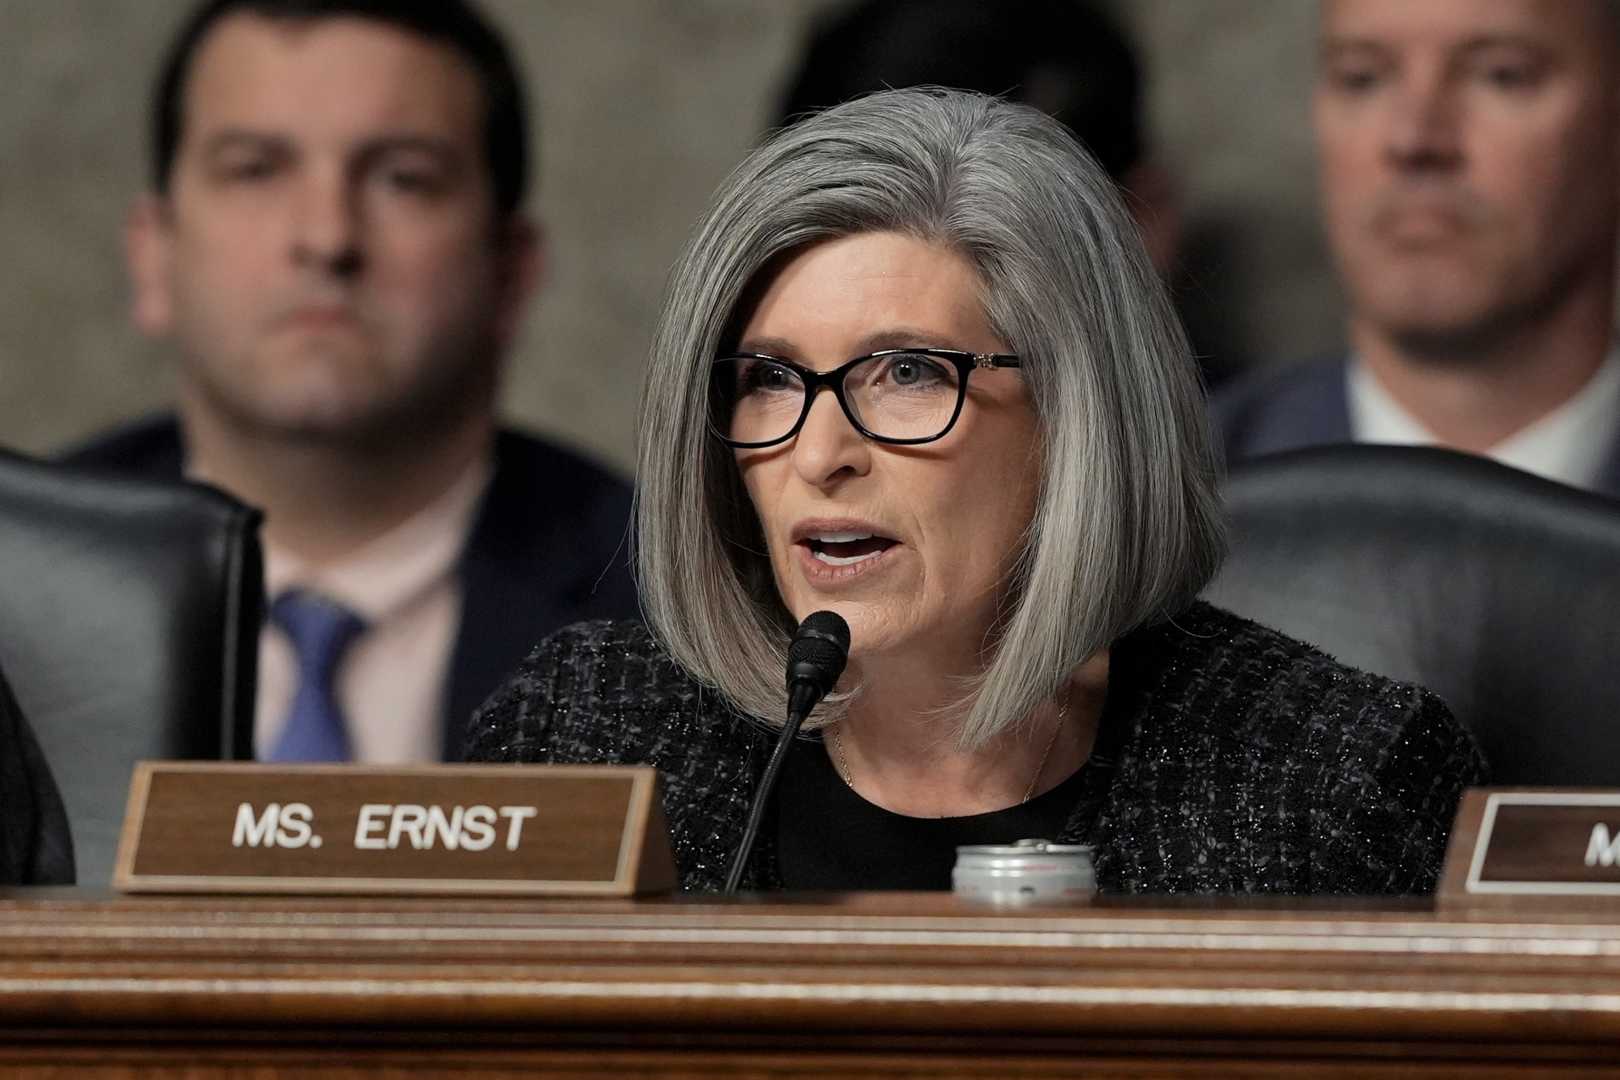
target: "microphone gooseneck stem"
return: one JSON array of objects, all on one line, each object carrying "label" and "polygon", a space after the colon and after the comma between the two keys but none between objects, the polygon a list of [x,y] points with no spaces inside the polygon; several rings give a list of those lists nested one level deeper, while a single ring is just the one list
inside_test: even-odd
[{"label": "microphone gooseneck stem", "polygon": [[[789,748],[810,708],[806,707],[790,708],[786,722],[776,742],[754,798],[743,836],[730,868],[722,893],[729,896],[735,893],[752,847],[766,807]],[[813,707],[815,696],[810,700]]]},{"label": "microphone gooseneck stem", "polygon": [[835,686],[848,661],[849,631],[846,621],[834,611],[823,610],[812,613],[800,623],[787,650],[786,688],[788,692],[787,719],[778,738],[754,796],[743,835],[722,891],[723,896],[734,894],[751,851],[767,805],[790,746],[805,719],[821,698]]}]

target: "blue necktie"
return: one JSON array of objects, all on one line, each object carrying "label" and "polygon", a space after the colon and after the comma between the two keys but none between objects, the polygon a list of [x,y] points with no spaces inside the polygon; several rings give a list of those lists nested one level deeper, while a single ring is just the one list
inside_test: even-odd
[{"label": "blue necktie", "polygon": [[298,684],[280,740],[268,757],[271,762],[315,762],[350,761],[351,754],[344,716],[335,694],[334,677],[343,653],[366,625],[360,617],[337,602],[314,593],[293,589],[279,594],[270,607],[270,618],[289,635],[295,650],[299,672]]}]

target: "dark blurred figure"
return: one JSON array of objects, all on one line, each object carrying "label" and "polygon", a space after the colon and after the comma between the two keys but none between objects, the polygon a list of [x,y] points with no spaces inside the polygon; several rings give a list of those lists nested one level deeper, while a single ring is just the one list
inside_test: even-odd
[{"label": "dark blurred figure", "polygon": [[160,73],[152,106],[152,185],[131,211],[126,238],[136,326],[177,346],[178,411],[111,434],[73,456],[80,463],[210,481],[264,510],[269,619],[261,640],[256,749],[276,760],[418,761],[460,756],[459,734],[472,710],[546,632],[577,619],[636,612],[622,541],[629,510],[629,487],[574,454],[496,424],[496,395],[505,358],[543,269],[542,232],[522,209],[528,174],[525,96],[503,41],[464,0],[210,0],[185,21]]},{"label": "dark blurred figure", "polygon": [[0,672],[0,885],[71,885],[75,879],[73,851],[66,814],[52,775],[32,732],[20,712],[4,675]]},{"label": "dark blurred figure", "polygon": [[1076,0],[867,0],[817,26],[781,103],[778,122],[787,123],[803,114],[881,89],[934,85],[992,94],[1036,107],[1064,123],[1124,191],[1153,263],[1166,275],[1176,262],[1180,223],[1174,187],[1166,171],[1148,154],[1142,119],[1142,74],[1136,55],[1124,32],[1098,5]]},{"label": "dark blurred figure", "polygon": [[1620,358],[1614,347],[1616,237],[1620,211],[1620,7],[1609,0],[1326,0],[1320,11],[1319,64],[1314,110],[1326,231],[1349,302],[1347,353],[1251,378],[1216,397],[1215,417],[1230,460],[1315,444],[1349,442],[1436,444],[1483,455],[1569,484],[1620,496]]}]

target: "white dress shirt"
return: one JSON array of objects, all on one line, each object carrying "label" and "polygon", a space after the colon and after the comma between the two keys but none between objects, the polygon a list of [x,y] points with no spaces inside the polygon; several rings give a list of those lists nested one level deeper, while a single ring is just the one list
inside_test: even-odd
[{"label": "white dress shirt", "polygon": [[[455,570],[475,513],[493,472],[488,458],[478,460],[443,495],[402,524],[341,559],[315,568],[268,543],[265,550],[266,602],[292,586],[318,591],[349,607],[368,624],[343,656],[337,674],[337,692],[355,761],[382,765],[440,761],[445,737],[443,713],[448,670],[460,617],[462,594]],[[280,738],[297,685],[298,667],[291,642],[282,630],[267,620],[260,637],[255,733],[256,756],[264,758]]]},{"label": "white dress shirt", "polygon": [[[1547,414],[1489,449],[1486,455],[1494,460],[1562,483],[1589,489],[1596,485],[1620,426],[1620,349],[1612,349],[1596,372],[1577,394]],[[1352,358],[1347,370],[1348,398],[1352,438],[1358,442],[1421,445],[1438,444],[1439,439],[1398,403],[1358,358]]]}]

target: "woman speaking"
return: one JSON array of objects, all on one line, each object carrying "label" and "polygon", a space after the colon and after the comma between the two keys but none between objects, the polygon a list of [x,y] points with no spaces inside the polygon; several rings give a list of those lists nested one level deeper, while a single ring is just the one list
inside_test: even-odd
[{"label": "woman speaking", "polygon": [[951,91],[893,91],[854,101],[787,128],[747,158],[723,185],[673,273],[650,360],[641,413],[635,554],[648,624],[582,623],[548,638],[474,720],[471,756],[485,761],[643,763],[660,769],[682,887],[714,890],[724,880],[786,707],[783,668],[794,625],[814,611],[836,611],[850,629],[849,666],[789,752],[742,879],[749,889],[948,888],[956,846],[1036,837],[1094,845],[1099,887],[1118,892],[1389,893],[1432,889],[1460,789],[1483,776],[1476,747],[1432,694],[1339,666],[1312,648],[1196,601],[1224,552],[1215,474],[1191,352],[1110,181],[1057,123],[1026,107]]}]

